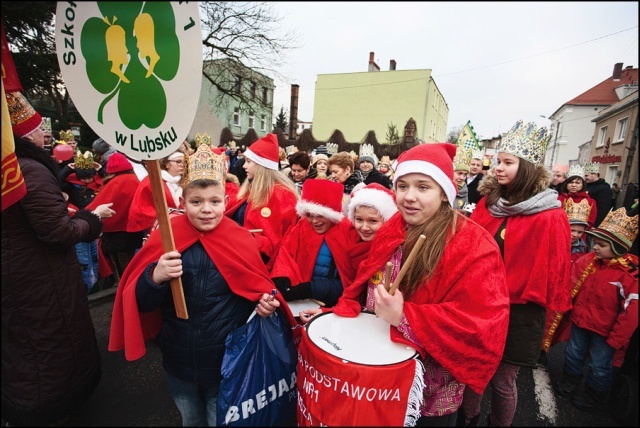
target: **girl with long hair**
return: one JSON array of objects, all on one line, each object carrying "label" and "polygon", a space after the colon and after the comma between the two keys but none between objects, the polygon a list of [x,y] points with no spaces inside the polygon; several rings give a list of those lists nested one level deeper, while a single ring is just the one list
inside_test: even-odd
[{"label": "girl with long hair", "polygon": [[239,191],[236,204],[228,208],[225,214],[242,226],[251,231],[257,243],[264,262],[268,264],[276,252],[284,235],[298,220],[296,206],[299,196],[291,180],[286,177],[279,169],[279,148],[276,134],[270,134],[254,142],[245,152],[245,160],[243,167],[247,174],[247,178],[243,183]]},{"label": "girl with long hair", "polygon": [[[465,387],[477,392],[483,391],[498,366],[506,338],[508,319],[508,293],[498,247],[487,231],[453,209],[457,189],[453,181],[453,158],[457,147],[446,143],[431,143],[414,147],[400,155],[394,178],[394,186],[398,211],[375,233],[368,256],[360,265],[352,286],[346,289],[333,311],[338,316],[356,317],[362,309],[360,302],[370,280],[377,278],[373,294],[375,314],[390,324],[391,340],[413,346],[419,353],[425,367],[423,399],[417,426],[454,426]],[[417,254],[401,279],[398,275],[415,247]],[[397,289],[392,295],[383,284],[399,282]],[[391,261],[390,277],[386,279],[385,266]]]}]

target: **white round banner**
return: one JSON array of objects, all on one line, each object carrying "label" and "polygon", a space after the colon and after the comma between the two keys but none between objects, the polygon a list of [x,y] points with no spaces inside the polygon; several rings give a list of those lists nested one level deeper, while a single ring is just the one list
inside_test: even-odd
[{"label": "white round banner", "polygon": [[56,16],[56,50],[63,78],[75,106],[89,126],[111,146],[135,159],[159,159],[176,151],[188,135],[197,110],[200,94],[202,74],[202,41],[198,2],[58,2]]}]

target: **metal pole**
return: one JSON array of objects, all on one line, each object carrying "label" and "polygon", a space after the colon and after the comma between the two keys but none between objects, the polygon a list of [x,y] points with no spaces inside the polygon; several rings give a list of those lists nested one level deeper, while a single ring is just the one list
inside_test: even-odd
[{"label": "metal pole", "polygon": [[550,168],[553,168],[553,163],[555,155],[557,144],[557,142],[559,130],[560,121],[556,121],[556,122],[558,125],[556,129],[555,130],[555,135],[554,144],[552,149],[551,158]]}]

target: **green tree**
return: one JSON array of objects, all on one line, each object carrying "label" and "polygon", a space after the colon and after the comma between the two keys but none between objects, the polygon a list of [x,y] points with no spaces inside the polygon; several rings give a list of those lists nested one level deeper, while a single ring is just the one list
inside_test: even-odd
[{"label": "green tree", "polygon": [[386,136],[386,140],[388,144],[398,144],[400,140],[400,137],[398,131],[396,124],[395,126],[392,122],[388,124],[388,130]]},{"label": "green tree", "polygon": [[276,117],[275,128],[279,128],[280,129],[284,132],[286,133],[287,126],[288,124],[285,112],[283,107],[282,105],[279,113]]}]

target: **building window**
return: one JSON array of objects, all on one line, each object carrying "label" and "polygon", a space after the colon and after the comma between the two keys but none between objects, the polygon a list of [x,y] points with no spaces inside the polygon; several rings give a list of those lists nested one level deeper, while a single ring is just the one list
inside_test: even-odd
[{"label": "building window", "polygon": [[623,142],[624,138],[625,139],[628,120],[629,119],[625,117],[625,118],[619,120],[616,125],[616,131],[615,136],[614,143],[618,143]]},{"label": "building window", "polygon": [[266,131],[266,115],[261,115],[261,125],[260,127],[261,131]]},{"label": "building window", "polygon": [[235,83],[234,90],[237,94],[241,94],[242,88],[242,78],[240,75],[236,75],[236,79]]},{"label": "building window", "polygon": [[255,82],[251,82],[251,98],[254,99],[255,99],[257,94],[256,95],[257,89],[257,83]]},{"label": "building window", "polygon": [[238,126],[240,126],[240,110],[239,108],[235,108],[234,110],[233,117],[233,125]]},{"label": "building window", "polygon": [[262,100],[263,104],[268,105],[268,88],[264,87],[263,86],[262,95]]},{"label": "building window", "polygon": [[605,143],[606,139],[607,131],[607,126],[605,126],[600,128],[598,135],[598,139],[596,144],[596,148],[603,147]]},{"label": "building window", "polygon": [[254,128],[254,124],[255,120],[254,112],[250,112],[249,117],[249,128]]}]

